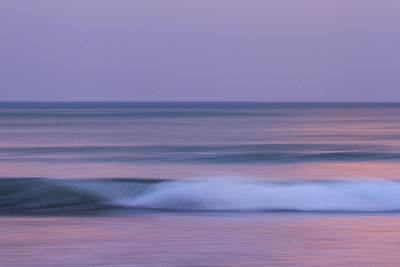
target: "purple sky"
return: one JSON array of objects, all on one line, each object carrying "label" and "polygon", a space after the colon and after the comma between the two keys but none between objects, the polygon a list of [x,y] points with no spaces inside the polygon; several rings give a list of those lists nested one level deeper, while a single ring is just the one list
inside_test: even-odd
[{"label": "purple sky", "polygon": [[0,0],[0,100],[47,101],[91,100],[96,101],[285,101],[400,101],[400,0],[178,0]]}]

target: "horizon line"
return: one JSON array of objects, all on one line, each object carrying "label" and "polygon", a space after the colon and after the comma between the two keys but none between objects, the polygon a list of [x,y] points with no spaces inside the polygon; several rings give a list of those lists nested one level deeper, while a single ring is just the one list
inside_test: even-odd
[{"label": "horizon line", "polygon": [[107,101],[99,100],[43,100],[0,100],[0,103],[371,103],[394,104],[400,104],[400,100],[398,101],[217,101],[213,100],[207,101],[183,100],[173,100],[171,101],[159,100],[144,101],[140,100],[138,101],[114,100]]}]

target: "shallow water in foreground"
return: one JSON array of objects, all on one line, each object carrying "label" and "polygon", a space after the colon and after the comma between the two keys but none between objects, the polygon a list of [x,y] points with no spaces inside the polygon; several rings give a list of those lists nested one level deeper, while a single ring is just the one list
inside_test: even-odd
[{"label": "shallow water in foreground", "polygon": [[354,103],[0,103],[0,266],[262,266],[335,266],[340,265],[399,266],[400,228],[400,104]]},{"label": "shallow water in foreground", "polygon": [[169,266],[289,266],[398,266],[400,262],[398,251],[400,244],[400,215],[343,215],[339,216],[325,215],[271,214],[267,215],[223,213],[219,215],[202,213],[204,214],[145,215],[106,217],[78,217],[74,216],[64,217],[45,216],[39,217],[0,217],[0,252],[1,266]]}]

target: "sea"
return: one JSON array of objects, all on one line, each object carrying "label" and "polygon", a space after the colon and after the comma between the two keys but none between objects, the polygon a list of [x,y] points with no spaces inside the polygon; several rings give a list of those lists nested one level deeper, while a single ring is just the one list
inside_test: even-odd
[{"label": "sea", "polygon": [[183,266],[399,266],[400,260],[400,103],[368,103],[188,102],[0,102],[0,267],[27,266]]}]

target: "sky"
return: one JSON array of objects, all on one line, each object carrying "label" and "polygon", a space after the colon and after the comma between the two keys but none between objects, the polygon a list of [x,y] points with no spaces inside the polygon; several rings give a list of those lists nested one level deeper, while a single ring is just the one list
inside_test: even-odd
[{"label": "sky", "polygon": [[0,0],[0,101],[390,101],[400,101],[400,0],[172,0]]}]

